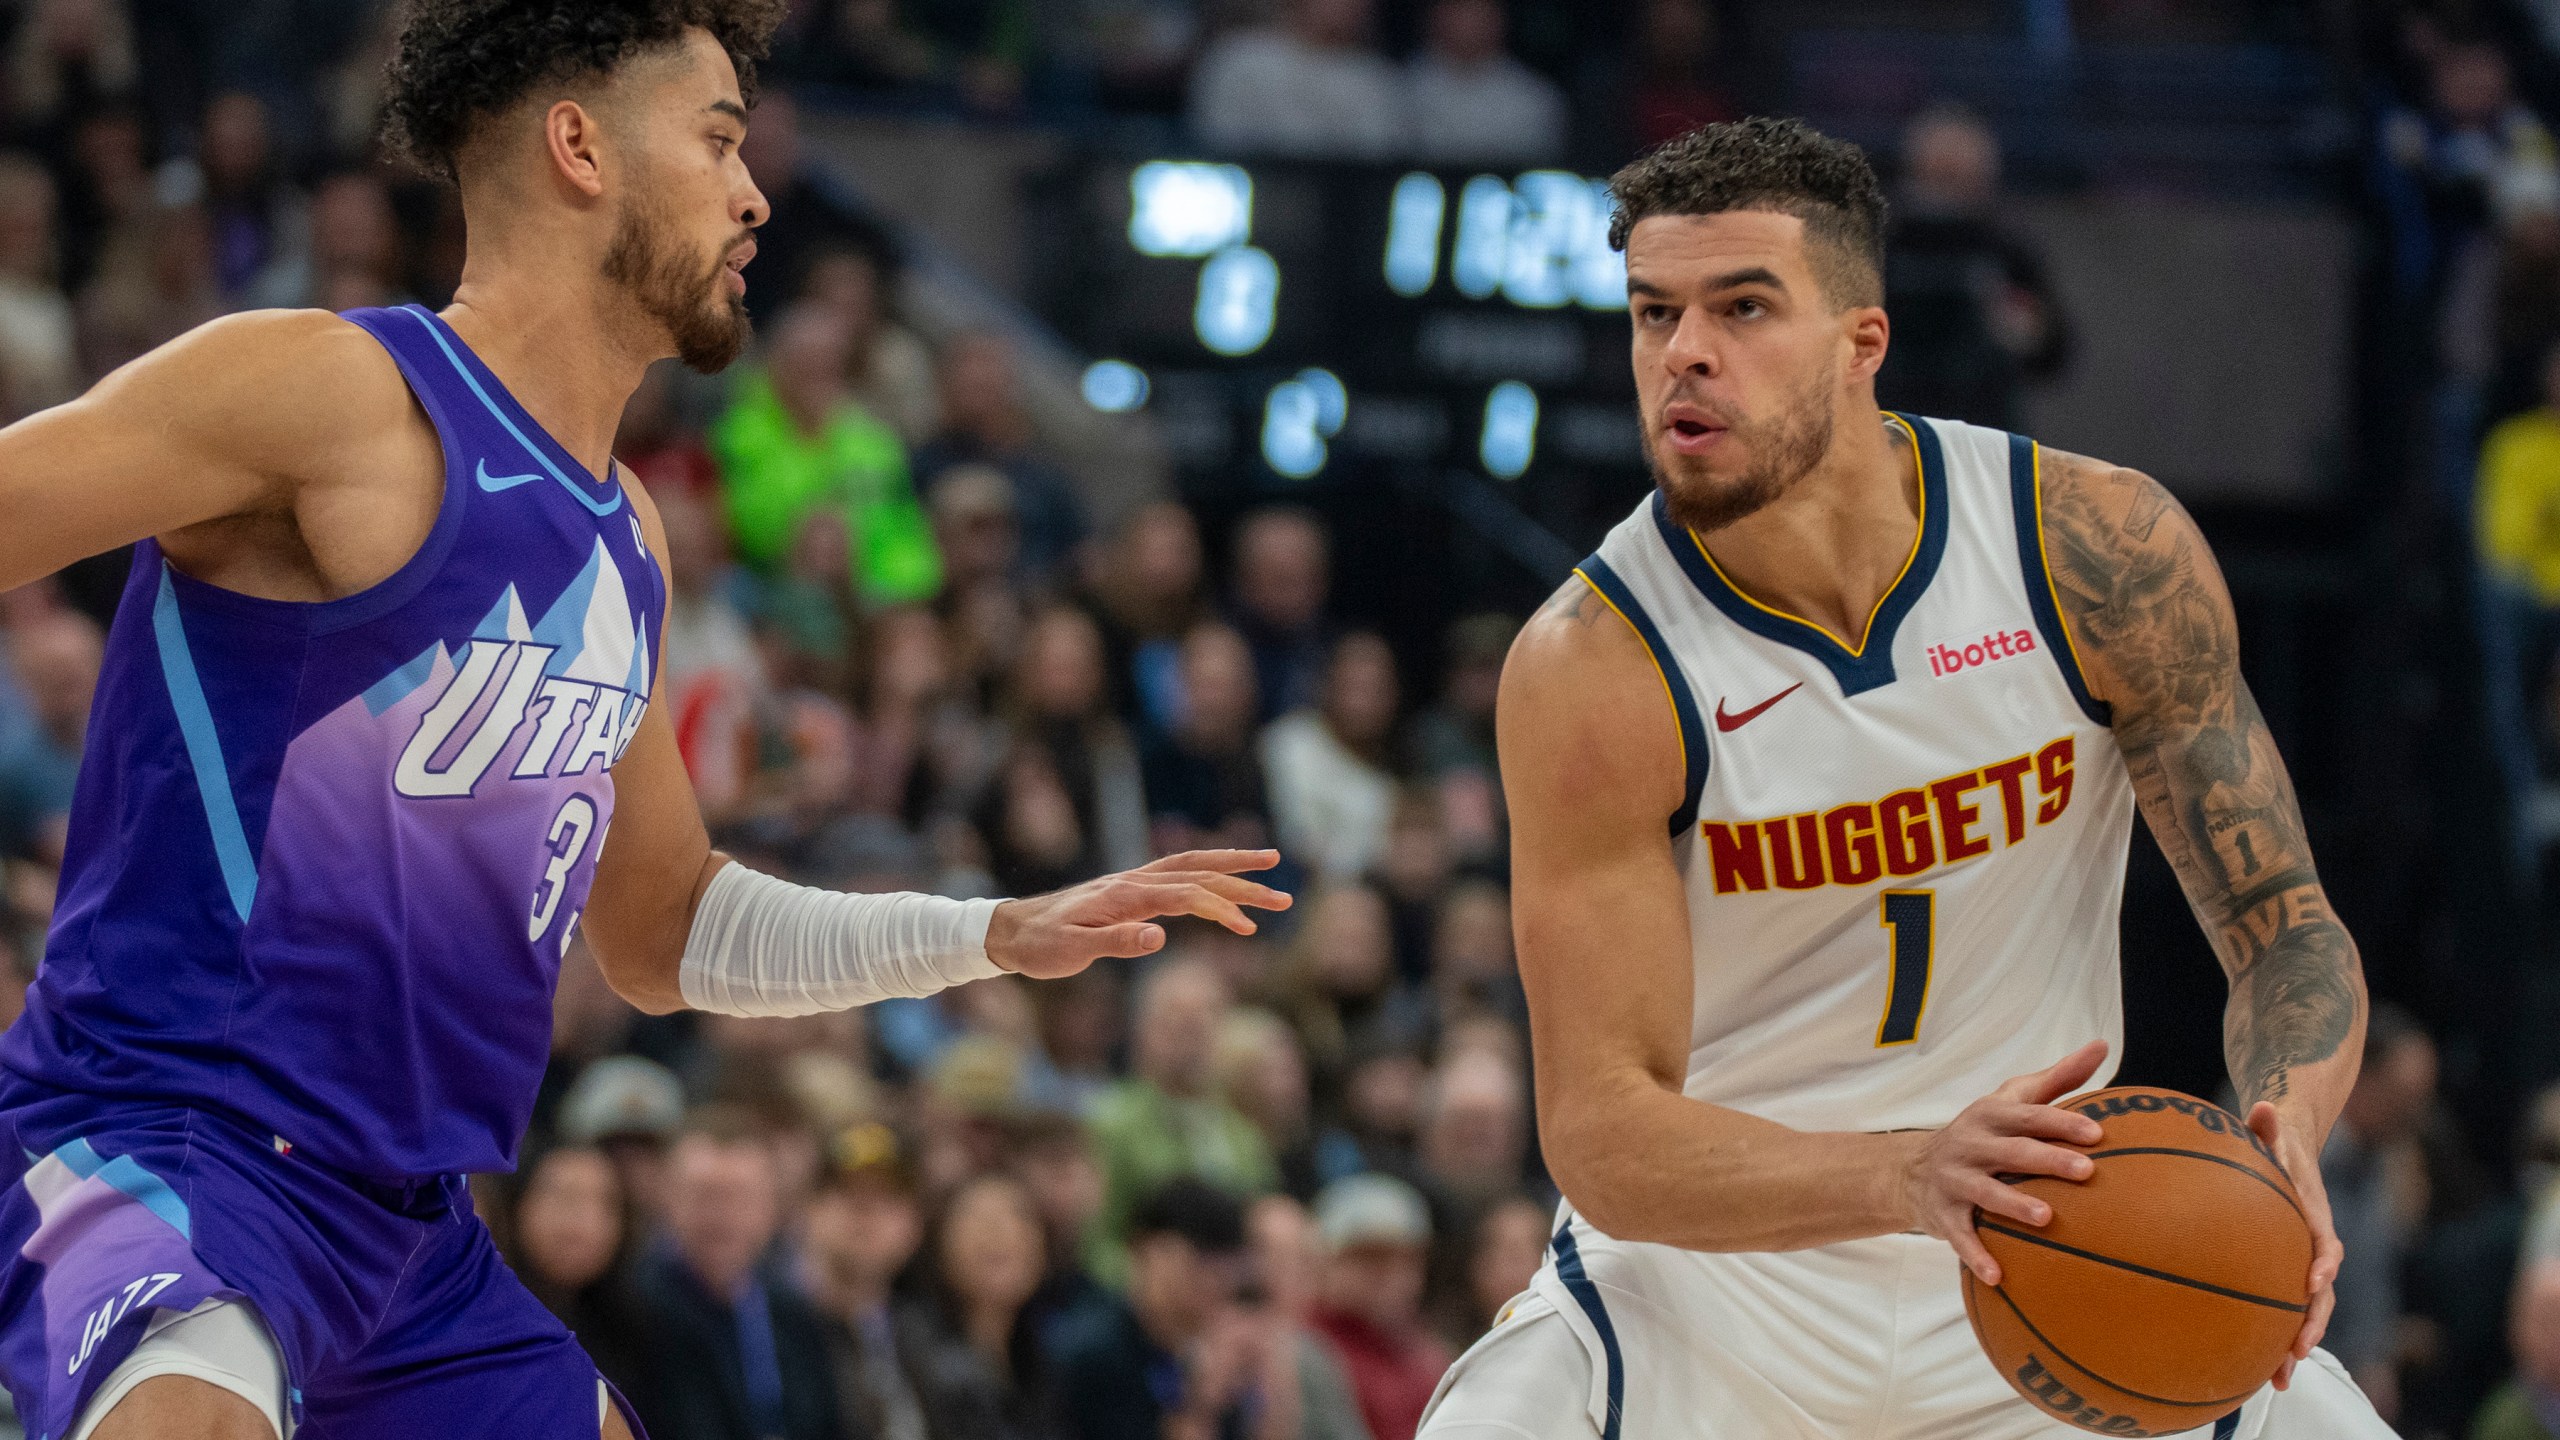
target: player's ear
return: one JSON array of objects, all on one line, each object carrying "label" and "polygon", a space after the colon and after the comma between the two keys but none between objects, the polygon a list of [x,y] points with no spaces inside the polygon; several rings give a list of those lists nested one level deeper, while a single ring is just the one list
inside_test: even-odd
[{"label": "player's ear", "polygon": [[552,171],[563,182],[589,198],[599,197],[603,189],[602,160],[602,127],[596,114],[576,100],[564,99],[553,104],[543,117],[543,132],[547,157]]},{"label": "player's ear", "polygon": [[1852,306],[1843,311],[1840,318],[1851,353],[1850,370],[1853,375],[1872,378],[1880,368],[1889,346],[1889,322],[1886,311],[1879,305]]}]

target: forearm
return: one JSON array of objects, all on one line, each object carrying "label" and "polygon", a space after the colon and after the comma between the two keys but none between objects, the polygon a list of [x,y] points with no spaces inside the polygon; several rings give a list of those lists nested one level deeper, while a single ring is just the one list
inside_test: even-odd
[{"label": "forearm", "polygon": [[2302,1133],[2316,1153],[2344,1104],[2360,1065],[2367,998],[2358,953],[2351,938],[2330,912],[2317,883],[2302,883],[2261,901],[2225,930],[2220,948],[2232,978],[2224,1019],[2224,1050],[2242,1110],[2262,1101],[2275,1105],[2291,1131]]},{"label": "forearm", "polygon": [[684,1004],[694,1009],[743,1016],[796,1016],[843,1010],[892,998],[920,998],[1002,972],[988,957],[988,936],[998,902],[954,900],[926,894],[848,894],[794,884],[732,863],[719,868],[700,889],[675,977]]},{"label": "forearm", "polygon": [[1883,1134],[1799,1131],[1752,1115],[1688,1098],[1647,1077],[1541,1116],[1547,1154],[1567,1198],[1586,1219],[1614,1238],[1706,1251],[1783,1251],[1912,1229],[1901,1174],[1926,1132]]}]

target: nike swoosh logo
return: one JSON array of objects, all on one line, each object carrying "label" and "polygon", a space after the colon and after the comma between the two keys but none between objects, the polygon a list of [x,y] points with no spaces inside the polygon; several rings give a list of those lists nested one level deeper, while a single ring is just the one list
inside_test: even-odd
[{"label": "nike swoosh logo", "polygon": [[505,476],[493,476],[488,470],[485,457],[478,464],[476,479],[477,486],[486,493],[497,493],[545,478],[541,473],[528,473]]},{"label": "nike swoosh logo", "polygon": [[1714,718],[1719,732],[1730,732],[1750,722],[1802,687],[1802,681],[1776,694],[1768,699],[1737,714],[1727,714],[1723,699],[1719,699]]}]

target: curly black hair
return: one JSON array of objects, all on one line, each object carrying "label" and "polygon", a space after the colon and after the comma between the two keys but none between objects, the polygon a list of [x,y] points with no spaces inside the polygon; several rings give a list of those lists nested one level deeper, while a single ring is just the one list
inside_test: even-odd
[{"label": "curly black hair", "polygon": [[1700,216],[1743,210],[1771,211],[1793,215],[1804,221],[1808,255],[1827,294],[1840,307],[1882,304],[1886,201],[1872,166],[1857,145],[1824,135],[1798,120],[1757,117],[1741,121],[1701,126],[1659,146],[1619,171],[1610,181],[1616,204],[1609,235],[1612,246],[1623,251],[1636,222],[1655,215]]},{"label": "curly black hair", "polygon": [[607,73],[639,54],[678,45],[689,28],[705,29],[729,53],[748,104],[755,96],[755,62],[762,57],[786,10],[786,0],[409,0],[399,41],[386,70],[387,91],[382,127],[385,150],[430,176],[450,181],[456,179],[456,158],[479,120],[514,104],[545,83]]}]

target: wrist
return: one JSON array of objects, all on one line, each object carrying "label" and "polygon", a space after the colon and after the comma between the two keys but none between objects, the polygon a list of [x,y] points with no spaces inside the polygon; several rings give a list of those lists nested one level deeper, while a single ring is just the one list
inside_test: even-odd
[{"label": "wrist", "polygon": [[1935,1131],[1896,1131],[1859,1138],[1872,1148],[1863,1169],[1868,1214],[1878,1233],[1902,1233],[1925,1229],[1911,1180],[1920,1156]]},{"label": "wrist", "polygon": [[1020,903],[1015,900],[1003,900],[996,905],[990,916],[984,946],[985,953],[990,963],[1009,973],[1019,973],[1020,966],[1014,957],[1014,951],[1019,942],[1021,925]]}]

